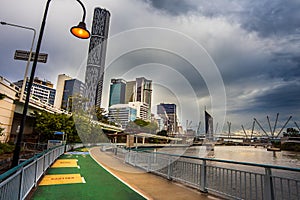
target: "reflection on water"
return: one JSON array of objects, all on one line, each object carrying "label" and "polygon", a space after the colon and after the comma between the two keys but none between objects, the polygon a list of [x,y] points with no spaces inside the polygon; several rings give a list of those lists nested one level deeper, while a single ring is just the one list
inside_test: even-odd
[{"label": "reflection on water", "polygon": [[194,156],[199,157],[207,157],[225,160],[230,160],[242,162],[249,162],[261,164],[266,164],[284,166],[296,168],[300,168],[300,152],[285,151],[277,152],[273,156],[273,152],[268,151],[264,148],[255,148],[252,146],[215,146],[214,151],[210,151],[211,155],[208,155],[208,151],[205,150],[205,147],[199,146],[193,146],[185,151],[184,155]]}]

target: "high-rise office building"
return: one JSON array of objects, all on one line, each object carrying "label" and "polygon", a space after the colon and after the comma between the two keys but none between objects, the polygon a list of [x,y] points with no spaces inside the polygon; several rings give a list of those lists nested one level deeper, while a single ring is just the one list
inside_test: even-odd
[{"label": "high-rise office building", "polygon": [[136,118],[141,119],[146,121],[147,119],[149,122],[148,113],[148,104],[147,104],[140,102],[129,102],[128,105],[132,107],[136,108],[137,112],[136,114]]},{"label": "high-rise office building", "polygon": [[130,106],[135,107],[137,111],[137,113],[136,117],[140,119],[147,120],[147,121],[151,120],[151,109],[152,87],[152,81],[150,80],[145,79],[144,77],[136,78],[136,80],[134,81],[126,81],[122,79],[111,79],[110,91],[109,96],[109,107],[119,104],[126,104]]},{"label": "high-rise office building", "polygon": [[111,79],[110,91],[109,96],[109,106],[111,106],[117,104],[125,104],[125,99],[126,85],[126,81],[122,79]]},{"label": "high-rise office building", "polygon": [[213,118],[206,110],[205,112],[205,136],[207,140],[213,140],[214,135],[213,132]]},{"label": "high-rise office building", "polygon": [[130,121],[134,121],[136,118],[136,108],[127,104],[118,104],[114,105],[113,104],[110,108],[109,106],[109,112],[108,116],[109,120],[122,125],[122,128],[126,128],[126,127]]},{"label": "high-rise office building", "polygon": [[152,90],[152,80],[147,80],[147,79],[143,77],[139,77],[134,81],[128,81],[126,84],[126,90],[125,99],[125,103],[132,102],[138,102],[147,103],[151,108]]},{"label": "high-rise office building", "polygon": [[[56,91],[57,90],[53,89],[53,85],[50,81],[44,80],[42,80],[37,77],[35,77],[33,81],[33,84],[31,90],[31,95],[32,95],[40,99],[41,101],[46,102],[52,105],[54,105],[55,95]],[[24,80],[20,80],[20,81],[13,83],[16,85],[21,88]],[[28,83],[28,81],[27,80],[25,91],[27,91]]]},{"label": "high-rise office building", "polygon": [[57,109],[61,109],[62,104],[63,92],[64,94],[65,81],[68,80],[73,79],[69,76],[64,74],[59,74],[58,77],[56,87],[56,92],[55,96],[54,107],[59,108]]},{"label": "high-rise office building", "polygon": [[127,81],[126,84],[125,100],[125,103],[133,102],[134,101],[135,91],[136,81]]},{"label": "high-rise office building", "polygon": [[147,116],[147,120],[150,120],[151,118],[151,113],[152,89],[152,80],[147,80],[147,79],[143,77],[139,77],[134,81],[127,82],[126,84],[125,103],[134,102],[140,102],[147,106],[148,107]]},{"label": "high-rise office building", "polygon": [[171,104],[159,103],[161,104],[157,105],[157,114],[164,120],[165,124],[165,126],[168,132],[173,133],[179,132],[178,131],[177,117],[176,110],[176,104]]},{"label": "high-rise office building", "polygon": [[85,91],[85,84],[82,82],[76,79],[72,79],[68,80],[65,80],[64,89],[63,93],[62,100],[61,108],[65,110],[72,111],[72,107],[71,103],[72,103],[70,99],[75,96],[83,96]]},{"label": "high-rise office building", "polygon": [[86,72],[85,78],[86,90],[86,95],[85,95],[88,99],[87,107],[94,107],[92,106],[100,107],[102,98],[102,91],[104,75],[105,60],[106,52],[107,41],[109,28],[110,14],[107,10],[99,8],[94,8],[94,14],[90,41],[88,57]]},{"label": "high-rise office building", "polygon": [[[136,92],[135,101],[145,103],[149,105],[149,109],[151,109],[151,105],[152,91],[152,80],[148,80],[143,77],[139,77],[141,78],[136,78]],[[149,115],[149,120],[151,117],[151,112],[149,112],[150,116]]]}]

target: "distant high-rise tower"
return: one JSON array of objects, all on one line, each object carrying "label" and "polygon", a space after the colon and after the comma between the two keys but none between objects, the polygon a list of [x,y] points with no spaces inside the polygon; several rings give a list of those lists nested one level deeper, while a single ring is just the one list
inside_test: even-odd
[{"label": "distant high-rise tower", "polygon": [[[140,102],[147,103],[149,106],[149,110],[151,110],[151,106],[152,88],[152,80],[148,80],[143,77],[139,77],[141,78],[136,78],[136,94],[135,101]],[[151,112],[148,113],[151,115]]]},{"label": "distant high-rise tower", "polygon": [[125,95],[126,85],[126,81],[122,79],[111,79],[110,91],[109,98],[109,106],[111,106],[117,104],[124,104],[125,102]]},{"label": "distant high-rise tower", "polygon": [[147,80],[147,79],[143,77],[139,77],[134,81],[130,81],[126,83],[125,103],[134,102],[140,102],[146,105],[147,105],[148,109],[147,119],[151,119],[151,112],[152,92],[152,80]]},{"label": "distant high-rise tower", "polygon": [[163,120],[164,118],[166,128],[168,132],[173,133],[178,132],[177,116],[176,111],[176,104],[172,104],[160,103],[161,104],[157,105],[157,113]]},{"label": "distant high-rise tower", "polygon": [[65,81],[68,80],[73,79],[69,76],[64,74],[61,74],[58,76],[56,88],[56,93],[55,97],[54,106],[55,107],[59,109],[61,109],[62,104],[63,92],[64,94]]},{"label": "distant high-rise tower", "polygon": [[87,65],[85,78],[86,90],[86,97],[88,98],[88,102],[87,106],[90,107],[94,106],[99,107],[101,106],[102,92],[103,83],[106,51],[107,42],[109,27],[110,14],[107,10],[99,8],[95,8],[94,13],[90,42],[89,49]]},{"label": "distant high-rise tower", "polygon": [[206,110],[205,112],[205,135],[207,140],[213,140],[214,135],[213,134],[213,118]]},{"label": "distant high-rise tower", "polygon": [[[72,103],[71,99],[72,97],[81,96],[84,94],[85,90],[85,84],[80,81],[80,80],[75,79],[71,79],[69,80],[65,80],[64,90],[63,92],[61,108],[68,111],[72,112]],[[75,111],[74,109],[73,111]]]}]

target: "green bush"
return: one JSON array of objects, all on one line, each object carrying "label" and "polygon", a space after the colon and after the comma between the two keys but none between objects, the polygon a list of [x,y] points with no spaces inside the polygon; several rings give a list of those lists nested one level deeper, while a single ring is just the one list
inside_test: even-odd
[{"label": "green bush", "polygon": [[7,143],[0,143],[0,155],[6,153],[12,153],[14,149],[14,146]]}]

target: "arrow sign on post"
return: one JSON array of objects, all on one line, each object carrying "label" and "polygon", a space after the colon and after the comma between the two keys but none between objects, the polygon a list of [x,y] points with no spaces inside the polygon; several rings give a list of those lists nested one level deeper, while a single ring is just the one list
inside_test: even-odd
[{"label": "arrow sign on post", "polygon": [[[29,58],[30,51],[29,53],[29,51],[17,50],[15,52],[14,59],[17,60],[23,60],[27,61]],[[44,53],[39,53],[38,58],[38,62],[46,63],[47,61],[48,54]],[[31,61],[33,61],[35,56],[35,52],[32,52],[31,59]]]}]

